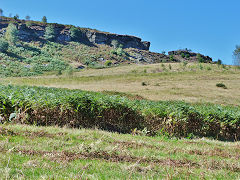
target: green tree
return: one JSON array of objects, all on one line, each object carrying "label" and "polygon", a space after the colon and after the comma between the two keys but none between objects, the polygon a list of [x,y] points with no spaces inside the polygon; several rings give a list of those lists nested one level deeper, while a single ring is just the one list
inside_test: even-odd
[{"label": "green tree", "polygon": [[0,22],[1,20],[3,15],[3,11],[0,7]]},{"label": "green tree", "polygon": [[18,40],[18,30],[14,24],[10,23],[7,28],[6,30],[5,37],[7,41],[11,44],[15,45]]},{"label": "green tree", "polygon": [[0,39],[0,52],[4,52],[3,53],[7,51],[9,45],[7,41],[5,39],[1,38]]},{"label": "green tree", "polygon": [[43,16],[42,21],[43,23],[47,23],[47,20],[46,16]]},{"label": "green tree", "polygon": [[106,66],[111,66],[112,65],[112,61],[108,60],[103,64]]},{"label": "green tree", "polygon": [[19,19],[19,15],[17,14],[13,17],[15,20]]},{"label": "green tree", "polygon": [[30,16],[28,15],[24,18],[28,21],[30,20]]},{"label": "green tree", "polygon": [[119,43],[117,40],[112,40],[111,44],[115,49],[119,47],[120,44]]},{"label": "green tree", "polygon": [[56,35],[55,31],[53,26],[47,26],[45,29],[44,39],[45,38],[47,40],[51,41],[55,39]]},{"label": "green tree", "polygon": [[70,34],[71,40],[76,41],[80,39],[81,35],[81,30],[73,26],[73,27],[70,28]]},{"label": "green tree", "polygon": [[220,66],[222,64],[222,60],[218,59],[217,61],[217,65]]},{"label": "green tree", "polygon": [[197,59],[199,63],[204,63],[204,60],[201,54],[198,53],[197,55]]},{"label": "green tree", "polygon": [[233,53],[233,64],[237,66],[240,66],[240,46],[238,45],[237,45]]}]

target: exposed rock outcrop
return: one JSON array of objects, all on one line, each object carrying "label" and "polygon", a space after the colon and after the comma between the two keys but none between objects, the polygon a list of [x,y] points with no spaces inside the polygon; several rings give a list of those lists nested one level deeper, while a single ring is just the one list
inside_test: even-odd
[{"label": "exposed rock outcrop", "polygon": [[132,49],[128,49],[128,52],[130,56],[130,59],[136,63],[143,63],[149,64],[156,63],[167,62],[174,61],[178,61],[177,59],[171,60],[170,60],[169,56],[168,56],[164,54],[152,52],[144,50],[140,50],[131,48]]},{"label": "exposed rock outcrop", "polygon": [[[140,40],[142,39],[134,36],[124,35],[113,34],[111,33],[101,32],[96,30],[84,28],[78,28],[81,32],[81,36],[79,39],[80,42],[90,44],[100,44],[111,45],[112,40],[117,40],[119,43],[123,45],[123,48],[134,48],[142,50],[149,50],[150,44],[150,42]],[[18,20],[14,22],[19,30],[19,37],[22,41],[26,41],[29,42],[33,40],[43,40],[45,29],[47,25],[42,23],[31,23],[31,25],[26,26],[26,21],[22,20]],[[68,25],[54,24],[50,24],[55,27],[54,28],[56,34],[56,38],[55,41],[60,42],[62,43],[71,41],[70,32],[70,28],[72,27]],[[11,19],[7,18],[5,20],[3,19],[0,23],[0,35],[3,35],[7,26]]]}]

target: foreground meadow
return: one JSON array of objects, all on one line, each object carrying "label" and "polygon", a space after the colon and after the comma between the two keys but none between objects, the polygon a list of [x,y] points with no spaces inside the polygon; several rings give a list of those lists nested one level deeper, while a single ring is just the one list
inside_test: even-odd
[{"label": "foreground meadow", "polygon": [[184,139],[169,139],[163,136],[154,137],[150,137],[131,134],[120,134],[97,130],[75,129],[52,127],[40,127],[25,125],[21,125],[5,124],[0,127],[0,178],[3,179],[240,179],[240,164],[239,162],[240,146],[239,142],[223,142],[205,139],[196,139],[192,140]]}]

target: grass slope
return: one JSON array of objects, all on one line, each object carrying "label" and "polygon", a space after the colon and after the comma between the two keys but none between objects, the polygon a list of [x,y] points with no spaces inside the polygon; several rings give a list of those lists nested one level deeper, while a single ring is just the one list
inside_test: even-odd
[{"label": "grass slope", "polygon": [[127,135],[96,130],[57,128],[59,127],[41,127],[22,125],[5,124],[0,126],[0,178],[3,179],[240,179],[240,166],[239,162],[240,146],[239,142],[222,142],[205,139],[197,139],[193,140],[181,139],[168,139],[164,137],[152,137]]},{"label": "grass slope", "polygon": [[94,68],[104,68],[114,64],[130,63],[129,58],[124,53],[125,51],[121,49],[122,54],[119,55],[112,53],[113,49],[112,47],[106,45],[102,45],[88,46],[80,43],[74,42],[70,42],[67,44],[61,44],[54,42],[44,42],[34,42],[29,43],[25,42],[19,42],[17,46],[13,45],[10,45],[7,52],[1,53],[0,51],[0,77],[15,77],[34,76],[49,73],[55,74],[60,71],[64,72],[68,72],[77,71],[76,67],[83,65],[87,67]]},{"label": "grass slope", "polygon": [[[233,105],[238,106],[240,103],[240,71],[237,67],[231,66],[221,66],[210,64],[205,64],[191,63],[187,64],[181,63],[159,63],[161,64],[143,65],[132,65],[103,69],[87,69],[77,72],[72,75],[64,74],[61,76],[47,76],[27,78],[9,78],[1,79],[1,82],[5,84],[33,85],[64,88],[75,89],[79,89],[91,91],[105,91],[120,92],[129,94],[142,96],[144,99],[157,100],[180,100],[197,103],[207,102],[226,105]],[[216,83],[223,83],[226,85],[227,89],[217,87]],[[146,85],[143,86],[143,81]]]}]

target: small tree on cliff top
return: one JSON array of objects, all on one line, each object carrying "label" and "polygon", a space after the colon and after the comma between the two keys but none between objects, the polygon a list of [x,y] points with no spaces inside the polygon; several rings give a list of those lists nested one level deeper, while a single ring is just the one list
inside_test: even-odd
[{"label": "small tree on cliff top", "polygon": [[240,46],[238,45],[237,45],[233,53],[233,64],[237,66],[240,66]]},{"label": "small tree on cliff top", "polygon": [[47,23],[47,20],[46,16],[43,16],[42,21],[43,23]]}]

